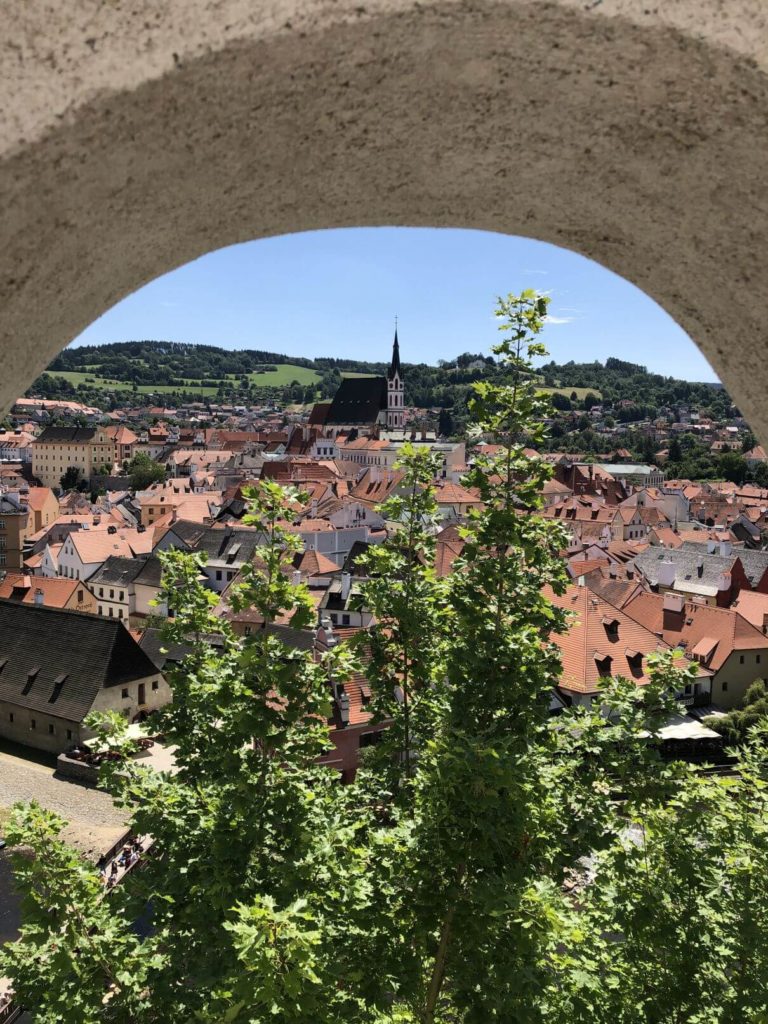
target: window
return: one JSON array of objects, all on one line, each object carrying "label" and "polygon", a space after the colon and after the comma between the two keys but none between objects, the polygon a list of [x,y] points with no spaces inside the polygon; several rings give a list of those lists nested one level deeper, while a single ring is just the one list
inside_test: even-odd
[{"label": "window", "polygon": [[67,740],[71,740],[73,735],[71,729],[67,729],[66,733],[67,735]]},{"label": "window", "polygon": [[350,615],[348,614],[343,614],[342,617],[342,625],[345,626],[349,626],[350,624]]},{"label": "window", "polygon": [[105,588],[101,587],[99,589],[99,596],[102,597],[104,596],[104,589]]},{"label": "window", "polygon": [[14,713],[12,712],[10,713],[9,714],[9,720],[12,724],[14,721]]},{"label": "window", "polygon": [[216,580],[221,582],[222,578],[222,571],[217,569],[216,574]]},{"label": "window", "polygon": [[54,725],[49,723],[48,730],[49,735],[55,735]]},{"label": "window", "polygon": [[382,731],[363,733],[360,738],[360,747],[366,747],[371,746],[381,741],[383,734]]},{"label": "window", "polygon": [[112,606],[110,606],[109,609],[109,617],[114,617],[114,610]]},{"label": "window", "polygon": [[124,609],[120,608],[118,610],[118,617],[119,619],[123,619],[123,610]]},{"label": "window", "polygon": [[36,727],[36,719],[32,718],[31,720],[30,718],[30,729],[35,731]]},{"label": "window", "polygon": [[129,689],[127,688],[122,688],[121,695],[123,699],[128,699],[129,697]]},{"label": "window", "polygon": [[99,615],[103,615],[103,606],[99,604],[98,609]]},{"label": "window", "polygon": [[82,603],[84,598],[84,593],[82,589],[80,589],[77,593],[77,601],[78,603]]},{"label": "window", "polygon": [[760,654],[757,654],[756,657],[756,663],[759,664],[761,660],[761,658]]},{"label": "window", "polygon": [[109,594],[110,600],[114,599],[114,589],[110,589]]},{"label": "window", "polygon": [[740,664],[744,664],[745,658],[744,654],[740,655]]},{"label": "window", "polygon": [[152,683],[152,691],[156,692],[159,688],[159,683],[157,680],[153,680]]},{"label": "window", "polygon": [[121,602],[124,598],[124,591],[121,590],[119,593],[119,600],[121,600]]},{"label": "window", "polygon": [[251,626],[249,625],[245,625],[244,629],[244,633],[246,636],[251,634]]},{"label": "window", "polygon": [[728,685],[727,681],[723,681],[721,684],[721,688],[722,692],[727,692],[728,686]]}]

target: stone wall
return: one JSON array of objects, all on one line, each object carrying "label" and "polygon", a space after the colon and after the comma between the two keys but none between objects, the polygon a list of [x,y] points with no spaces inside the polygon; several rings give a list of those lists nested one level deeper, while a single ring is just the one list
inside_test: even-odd
[{"label": "stone wall", "polygon": [[627,278],[657,300],[694,337],[763,441],[768,440],[768,367],[761,344],[768,305],[768,279],[761,256],[768,248],[768,8],[763,0],[692,0],[648,4],[645,0],[557,1],[369,0],[276,0],[268,6],[245,0],[143,0],[139,4],[30,2],[11,5],[4,22],[0,66],[0,208],[4,212],[0,260],[0,342],[4,360],[0,404],[5,409],[68,342],[115,302],[164,272],[223,245],[300,230],[374,224],[468,227],[531,236],[581,252]]}]

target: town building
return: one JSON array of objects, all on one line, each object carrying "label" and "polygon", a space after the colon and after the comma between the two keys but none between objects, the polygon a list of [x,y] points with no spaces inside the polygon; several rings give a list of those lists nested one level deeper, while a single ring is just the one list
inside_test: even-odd
[{"label": "town building", "polygon": [[93,593],[83,581],[55,577],[31,576],[27,572],[7,572],[0,582],[0,600],[7,600],[24,604],[93,614],[97,614],[97,603]]},{"label": "town building", "polygon": [[687,600],[682,595],[670,593],[663,594],[637,593],[624,607],[623,611],[670,646],[682,648],[687,657],[711,673],[711,702],[725,709],[740,706],[748,688],[755,681],[766,677],[768,666],[768,637],[762,631],[733,609],[720,608]]},{"label": "town building", "polygon": [[398,335],[396,329],[393,345],[392,358],[386,376],[356,377],[345,377],[330,404],[320,403],[310,418],[310,423],[322,426],[324,435],[334,438],[340,433],[371,433],[377,430],[403,431],[405,424],[404,383],[400,359]]},{"label": "town building", "polygon": [[153,555],[144,555],[132,557],[114,555],[107,558],[89,579],[89,585],[97,602],[97,613],[105,617],[123,620],[132,627],[142,627],[150,617],[167,615],[167,606],[159,600],[161,581],[161,567],[159,559]]},{"label": "town building", "polygon": [[29,487],[25,484],[23,489],[0,493],[0,566],[12,569],[22,569],[30,538],[55,520],[58,514],[59,504],[52,490],[46,487]]},{"label": "town building", "polygon": [[92,736],[83,723],[90,711],[118,711],[132,722],[171,701],[171,692],[164,678],[121,622],[98,616],[0,600],[0,737],[24,745],[56,753],[62,752]]}]

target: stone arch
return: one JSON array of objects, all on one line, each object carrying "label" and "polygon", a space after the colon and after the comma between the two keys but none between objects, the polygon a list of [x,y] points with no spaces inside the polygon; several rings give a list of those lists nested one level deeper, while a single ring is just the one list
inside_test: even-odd
[{"label": "stone arch", "polygon": [[627,277],[658,301],[695,339],[764,440],[768,435],[763,399],[768,372],[759,335],[768,315],[768,280],[760,261],[768,248],[768,21],[763,0],[674,0],[504,0],[275,0],[268,6],[239,0],[140,0],[130,5],[89,0],[74,7],[29,0],[6,18],[0,68],[4,101],[0,106],[0,334],[3,356],[0,403],[7,405],[73,336],[120,298],[167,270],[220,246],[261,236],[331,226],[390,224],[473,227],[522,234],[570,247]]}]

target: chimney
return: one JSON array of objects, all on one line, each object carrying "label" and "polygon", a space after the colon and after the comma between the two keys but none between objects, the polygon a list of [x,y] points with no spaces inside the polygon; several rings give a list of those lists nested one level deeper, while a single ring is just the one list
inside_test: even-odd
[{"label": "chimney", "polygon": [[293,571],[292,578],[292,582],[294,586],[300,585],[302,581],[302,575],[299,569]]},{"label": "chimney", "polygon": [[35,606],[42,607],[44,604],[44,593],[42,589],[38,588],[35,591],[34,600]]},{"label": "chimney", "polygon": [[349,725],[350,717],[350,702],[348,694],[342,690],[338,697],[337,702],[342,726],[345,727]]},{"label": "chimney", "polygon": [[341,596],[343,601],[346,601],[349,595],[351,587],[351,574],[347,572],[343,572],[341,576]]},{"label": "chimney", "polygon": [[732,546],[730,541],[721,541],[719,545],[719,554],[724,557],[729,557],[732,551]]},{"label": "chimney", "polygon": [[703,578],[704,564],[703,559],[699,559],[697,566],[697,574],[698,578]]},{"label": "chimney", "polygon": [[662,587],[672,587],[675,581],[676,571],[675,562],[665,560],[658,563],[657,572],[658,585]]},{"label": "chimney", "polygon": [[682,595],[670,593],[665,593],[663,601],[663,630],[679,630],[682,625],[682,616],[685,605],[685,601]]}]

